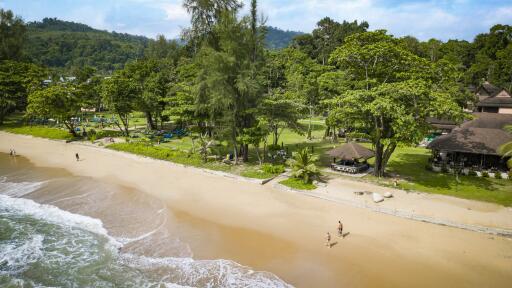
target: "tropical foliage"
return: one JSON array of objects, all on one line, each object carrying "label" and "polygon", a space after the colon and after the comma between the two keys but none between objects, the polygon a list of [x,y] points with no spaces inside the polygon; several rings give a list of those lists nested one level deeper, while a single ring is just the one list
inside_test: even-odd
[{"label": "tropical foliage", "polygon": [[317,156],[312,155],[308,148],[305,148],[295,153],[294,153],[293,157],[287,161],[288,166],[292,169],[292,176],[296,178],[300,179],[305,183],[309,183],[316,178],[321,174],[319,169],[315,163],[317,160]]}]

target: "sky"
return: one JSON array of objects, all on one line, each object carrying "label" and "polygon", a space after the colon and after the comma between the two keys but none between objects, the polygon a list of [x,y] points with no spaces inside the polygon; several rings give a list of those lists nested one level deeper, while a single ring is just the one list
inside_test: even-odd
[{"label": "sky", "polygon": [[[286,30],[311,32],[320,19],[327,16],[339,22],[356,20],[369,22],[370,30],[385,29],[397,37],[411,35],[421,40],[436,38],[441,40],[456,39],[472,40],[477,34],[487,32],[491,26],[498,23],[512,25],[512,0],[412,0],[408,1],[398,0],[259,0],[260,11],[267,19],[267,25],[273,26]],[[168,38],[177,38],[182,28],[189,26],[189,16],[182,6],[182,0],[0,0],[0,7],[11,10],[26,21],[36,21],[46,17],[54,17],[64,20],[83,23],[97,29],[147,36],[153,38],[161,33]],[[249,0],[244,0],[245,6],[249,5]],[[241,13],[246,13],[247,7]]]}]

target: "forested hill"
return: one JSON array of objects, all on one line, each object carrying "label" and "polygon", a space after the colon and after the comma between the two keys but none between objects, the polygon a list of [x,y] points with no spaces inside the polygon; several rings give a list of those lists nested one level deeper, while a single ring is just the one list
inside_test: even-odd
[{"label": "forested hill", "polygon": [[64,68],[91,66],[98,70],[106,72],[122,68],[128,60],[136,59],[142,57],[144,50],[150,39],[142,36],[135,36],[127,34],[97,30],[83,24],[59,20],[54,18],[46,18],[39,22],[31,22],[27,24],[27,41],[24,46],[25,56],[35,63],[49,67]]},{"label": "forested hill", "polygon": [[[27,41],[24,47],[24,54],[33,62],[47,67],[72,69],[86,66],[90,66],[102,72],[108,72],[123,68],[124,64],[130,60],[140,58],[144,55],[144,50],[152,40],[146,37],[120,33],[98,30],[84,24],[59,20],[55,18],[46,18],[39,22],[27,22]],[[268,27],[266,39],[268,49],[277,49],[287,47],[294,37],[303,33],[291,31],[286,31],[272,27]]]},{"label": "forested hill", "polygon": [[267,26],[266,44],[267,48],[272,49],[279,49],[287,47],[292,41],[294,37],[304,34],[305,33],[293,31],[288,31],[282,30],[278,28],[269,26],[268,28]]}]

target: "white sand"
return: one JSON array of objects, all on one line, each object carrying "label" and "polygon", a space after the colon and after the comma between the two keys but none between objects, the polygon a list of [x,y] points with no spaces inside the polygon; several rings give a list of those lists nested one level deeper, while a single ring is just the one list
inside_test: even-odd
[{"label": "white sand", "polygon": [[[165,200],[171,208],[178,209],[196,217],[225,225],[253,230],[291,242],[301,250],[309,252],[310,259],[302,259],[289,267],[278,267],[271,271],[298,286],[311,287],[306,274],[311,273],[326,279],[323,285],[317,281],[318,287],[332,286],[333,281],[352,287],[433,287],[509,287],[512,280],[512,240],[495,236],[409,220],[347,205],[278,190],[269,185],[264,186],[201,172],[197,169],[185,168],[168,163],[98,148],[10,134],[1,132],[0,137],[0,152],[8,152],[11,147],[38,166],[64,168],[78,175],[95,177],[134,187]],[[412,209],[416,212],[470,224],[507,228],[511,227],[510,211],[499,206],[441,196],[409,195],[399,191],[394,191],[396,198],[382,204],[389,208]],[[352,199],[354,190],[368,190],[383,191],[381,187],[339,179],[314,193],[326,193],[335,197]],[[338,219],[342,219],[350,235],[342,240],[334,239],[339,243],[330,250],[323,245],[325,232],[329,231],[334,235]],[[242,251],[250,256],[258,257],[258,251]],[[77,151],[83,161],[77,162],[73,156]],[[277,258],[281,255],[270,255],[268,261]],[[271,265],[256,268],[264,270]]]}]

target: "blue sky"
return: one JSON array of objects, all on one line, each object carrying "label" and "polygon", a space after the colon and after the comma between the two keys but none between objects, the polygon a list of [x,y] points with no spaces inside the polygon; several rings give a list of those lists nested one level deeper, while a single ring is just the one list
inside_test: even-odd
[{"label": "blue sky", "polygon": [[[409,1],[397,0],[259,0],[260,10],[268,19],[266,24],[284,29],[309,32],[314,28],[317,21],[326,16],[330,17],[338,21],[367,20],[371,29],[385,29],[396,36],[412,35],[422,40],[434,37],[442,40],[453,39],[461,39],[472,40],[476,34],[488,31],[491,26],[498,23],[512,25],[512,0],[415,0]],[[56,17],[60,19],[78,22],[100,29],[154,37],[160,33],[172,38],[177,37],[182,28],[189,26],[189,17],[181,5],[182,0],[0,0],[0,7],[10,9],[27,21],[39,20],[45,17]]]}]

